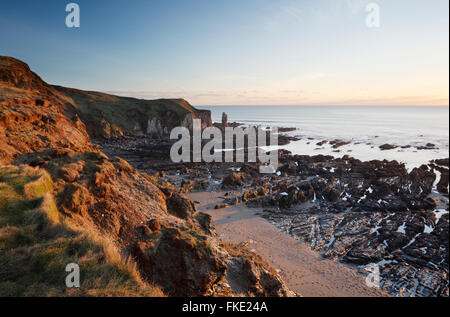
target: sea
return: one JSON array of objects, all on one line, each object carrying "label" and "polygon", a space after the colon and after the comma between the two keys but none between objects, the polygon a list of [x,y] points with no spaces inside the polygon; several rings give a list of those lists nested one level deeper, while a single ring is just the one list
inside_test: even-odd
[{"label": "sea", "polygon": [[[224,111],[228,116],[228,121],[265,127],[288,127],[297,129],[288,134],[300,137],[301,141],[295,141],[281,147],[290,151],[294,154],[309,155],[323,154],[338,157],[349,155],[360,160],[395,160],[405,163],[408,169],[427,164],[433,159],[449,158],[449,107],[425,106],[197,106],[198,109],[212,110],[212,118],[214,122],[220,122]],[[352,142],[335,150],[329,143],[319,146],[318,142],[325,140],[331,141],[338,139]],[[391,144],[400,146],[395,149],[382,151],[379,146],[384,144]],[[434,149],[420,150],[416,148],[430,144],[434,144]],[[411,148],[401,148],[409,145]]]}]

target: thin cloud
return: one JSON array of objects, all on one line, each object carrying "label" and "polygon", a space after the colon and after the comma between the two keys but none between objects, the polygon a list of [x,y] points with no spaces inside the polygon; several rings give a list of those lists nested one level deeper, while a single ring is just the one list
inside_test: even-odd
[{"label": "thin cloud", "polygon": [[433,105],[448,106],[449,102],[448,98],[442,98],[438,96],[403,96],[384,98],[358,98],[336,99],[332,97],[325,97],[318,91],[314,91],[307,93],[301,90],[294,90],[279,90],[275,91],[259,90],[247,90],[225,91],[218,90],[202,91],[187,91],[183,90],[163,91],[142,91],[132,90],[110,91],[103,91],[107,93],[120,96],[144,99],[177,98],[183,98],[195,105],[341,105],[358,106],[417,105]]}]

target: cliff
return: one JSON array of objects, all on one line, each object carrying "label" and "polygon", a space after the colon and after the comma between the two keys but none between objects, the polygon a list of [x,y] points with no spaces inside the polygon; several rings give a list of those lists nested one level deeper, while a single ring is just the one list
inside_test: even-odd
[{"label": "cliff", "polygon": [[172,128],[178,126],[190,126],[194,118],[202,120],[203,128],[212,125],[210,111],[196,109],[183,99],[171,99],[145,100],[111,95],[98,92],[86,91],[58,86],[53,86],[46,83],[37,75],[31,71],[27,64],[10,57],[0,57],[0,105],[17,104],[57,105],[71,115],[77,114],[86,125],[88,134],[92,137],[105,137],[121,135],[142,135],[146,134],[156,138],[168,136]]},{"label": "cliff", "polygon": [[105,137],[123,135],[148,135],[154,138],[168,137],[173,127],[182,126],[190,127],[192,119],[201,119],[203,127],[211,126],[211,112],[196,109],[183,99],[172,99],[144,100],[132,98],[115,96],[97,92],[90,92],[56,86],[52,86],[59,92],[72,99],[74,107],[87,127],[88,132],[91,137]]},{"label": "cliff", "polygon": [[[209,216],[197,211],[194,203],[172,186],[156,176],[150,176],[135,170],[123,159],[110,159],[90,143],[90,135],[95,137],[126,133],[145,133],[163,135],[175,124],[188,124],[191,117],[203,117],[205,126],[209,124],[209,114],[195,109],[183,100],[168,100],[146,101],[52,86],[45,83],[22,62],[11,58],[0,57],[0,264],[0,295],[7,296],[159,296],[163,295],[176,296],[287,296],[292,295],[278,274],[258,256],[239,247],[222,242],[216,235],[213,222]],[[65,266],[69,263],[78,263],[82,271],[81,288],[67,289],[64,282]]]}]

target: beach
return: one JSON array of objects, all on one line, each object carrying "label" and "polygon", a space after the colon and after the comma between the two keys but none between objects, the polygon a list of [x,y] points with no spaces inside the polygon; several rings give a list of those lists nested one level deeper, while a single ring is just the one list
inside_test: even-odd
[{"label": "beach", "polygon": [[322,258],[319,253],[313,251],[305,244],[284,233],[264,219],[260,217],[261,208],[249,208],[243,204],[224,209],[213,209],[221,200],[225,192],[214,192],[204,192],[192,193],[187,196],[194,201],[201,202],[197,206],[200,211],[210,214],[213,218],[220,238],[225,241],[243,245],[249,250],[260,255],[274,268],[278,270],[290,289],[305,297],[377,297],[388,296],[387,293],[378,288],[371,288],[366,285],[364,276],[357,273],[352,269],[344,265],[331,260]]}]

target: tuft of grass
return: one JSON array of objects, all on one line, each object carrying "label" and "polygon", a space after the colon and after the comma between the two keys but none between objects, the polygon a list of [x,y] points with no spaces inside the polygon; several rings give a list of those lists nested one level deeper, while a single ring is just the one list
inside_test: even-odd
[{"label": "tuft of grass", "polygon": [[46,216],[49,222],[53,225],[60,223],[60,215],[52,195],[50,193],[46,193],[43,197],[43,199],[41,203],[41,210]]},{"label": "tuft of grass", "polygon": [[24,186],[28,183],[36,180],[38,176],[28,175],[21,169],[16,170],[11,168],[2,168],[0,171],[0,183],[7,184],[13,190],[17,192],[23,193],[24,189]]},{"label": "tuft of grass", "polygon": [[17,193],[13,188],[7,184],[3,183],[0,183],[0,198],[1,196],[0,203],[0,212],[9,204],[12,202],[17,201],[20,197]]},{"label": "tuft of grass", "polygon": [[28,199],[35,199],[43,197],[46,194],[52,192],[53,188],[53,183],[50,175],[46,172],[42,172],[42,173],[38,179],[29,182],[23,186],[23,190],[24,196]]}]

